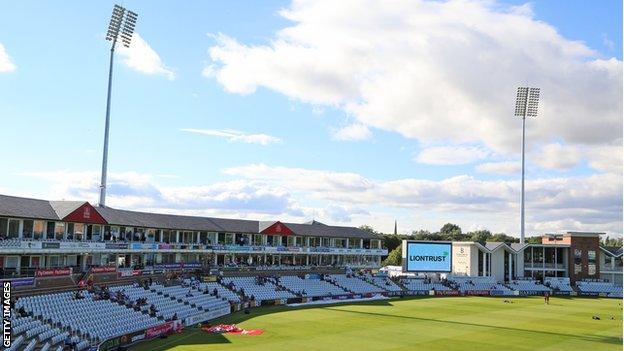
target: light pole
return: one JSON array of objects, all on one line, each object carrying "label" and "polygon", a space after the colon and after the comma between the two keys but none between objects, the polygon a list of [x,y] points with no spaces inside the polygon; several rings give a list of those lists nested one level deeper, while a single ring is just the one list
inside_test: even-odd
[{"label": "light pole", "polygon": [[114,50],[118,39],[121,39],[122,43],[125,47],[129,47],[138,15],[134,12],[130,11],[119,5],[114,5],[113,11],[107,33],[106,40],[112,41],[110,52],[107,103],[106,108],[105,130],[103,152],[101,179],[100,189],[99,206],[105,206],[107,175],[108,143],[109,137],[110,112],[111,96],[113,66]]},{"label": "light pole", "polygon": [[525,125],[527,117],[536,117],[538,108],[540,88],[519,87],[517,91],[517,95],[515,111],[514,115],[522,118],[522,153],[521,160],[522,166],[521,197],[521,208],[520,243],[525,244]]}]

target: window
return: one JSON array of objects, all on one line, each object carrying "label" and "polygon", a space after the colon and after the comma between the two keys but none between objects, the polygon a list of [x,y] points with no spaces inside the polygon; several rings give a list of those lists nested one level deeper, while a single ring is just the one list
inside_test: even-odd
[{"label": "window", "polygon": [[34,268],[39,268],[41,263],[41,257],[39,256],[30,256],[30,263],[29,267]]},{"label": "window", "polygon": [[74,240],[82,241],[84,237],[85,227],[85,225],[80,223],[75,223],[74,226],[74,232],[73,236]]},{"label": "window", "polygon": [[77,266],[77,255],[68,255],[66,258],[66,265],[69,266]]},{"label": "window", "polygon": [[147,233],[146,241],[150,242],[154,242],[155,241],[156,233],[156,229],[149,229],[148,228]]},{"label": "window", "polygon": [[127,227],[125,228],[124,239],[128,241],[132,240],[133,232],[133,228],[129,227]]},{"label": "window", "polygon": [[60,240],[64,238],[65,232],[65,223],[61,222],[56,222],[55,227],[55,238],[58,240]]},{"label": "window", "polygon": [[44,236],[44,221],[39,220],[35,220],[34,223],[33,234],[33,238],[36,239],[42,239]]},{"label": "window", "polygon": [[205,244],[207,244],[209,242],[208,233],[206,232],[200,232],[200,243]]},{"label": "window", "polygon": [[33,233],[34,221],[32,220],[24,220],[23,223],[23,228],[22,237],[25,238],[30,239],[33,237]]},{"label": "window", "polygon": [[19,225],[20,221],[16,219],[9,219],[8,226],[8,238],[18,238],[19,236]]},{"label": "window", "polygon": [[17,268],[18,260],[19,260],[19,256],[9,256],[6,258],[6,262],[5,267],[8,268]]},{"label": "window", "polygon": [[55,222],[47,222],[46,233],[46,239],[54,239],[54,236]]},{"label": "window", "polygon": [[588,260],[590,264],[595,264],[596,260],[596,251],[595,251],[591,250],[593,251],[588,251]]},{"label": "window", "polygon": [[363,239],[363,248],[366,249],[370,249],[371,247],[371,240],[369,239]]},{"label": "window", "polygon": [[114,226],[110,227],[110,232],[111,236],[110,240],[112,240],[113,237],[118,238],[119,238],[120,229],[121,228],[117,226]]},{"label": "window", "polygon": [[610,269],[612,260],[613,258],[611,256],[607,255],[603,255],[604,257],[605,267],[609,269]]},{"label": "window", "polygon": [[60,261],[59,256],[49,256],[49,261],[48,259],[49,265],[47,266],[52,267],[57,267],[60,265]]},{"label": "window", "polygon": [[171,243],[172,241],[171,234],[173,233],[169,230],[163,230],[162,233],[162,238],[163,242],[167,243]]},{"label": "window", "polygon": [[232,233],[226,233],[225,236],[225,244],[228,245],[233,245],[235,243],[234,239],[235,235]]},{"label": "window", "polygon": [[101,240],[102,236],[102,226],[98,225],[93,225],[92,228],[92,238],[91,236],[90,240],[98,241]]},{"label": "window", "polygon": [[348,239],[349,247],[352,248],[360,248],[360,239],[353,238],[349,238],[351,239]]},{"label": "window", "polygon": [[142,228],[135,228],[133,237],[133,241],[144,241],[145,237],[145,230]]},{"label": "window", "polygon": [[254,234],[253,237],[253,244],[256,245],[262,245],[262,235],[260,234]]},{"label": "window", "polygon": [[2,237],[6,238],[7,234],[8,219],[4,218],[0,218],[0,237]]},{"label": "window", "polygon": [[379,240],[371,240],[371,248],[374,249],[380,249],[381,247],[381,241]]},{"label": "window", "polygon": [[275,236],[271,235],[267,235],[267,239],[266,241],[268,246],[273,246],[277,245],[275,243]]}]

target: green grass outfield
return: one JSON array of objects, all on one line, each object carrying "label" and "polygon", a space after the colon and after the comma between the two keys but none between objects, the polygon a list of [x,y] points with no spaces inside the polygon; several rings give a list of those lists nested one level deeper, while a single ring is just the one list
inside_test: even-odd
[{"label": "green grass outfield", "polygon": [[[132,351],[254,350],[280,351],[285,350],[465,350],[580,350],[585,351],[608,350],[622,350],[622,308],[620,299],[582,298],[551,298],[550,305],[545,305],[541,297],[517,298],[506,298],[514,304],[504,303],[505,298],[469,297],[446,297],[442,298],[411,298],[297,308],[281,306],[252,309],[250,316],[238,313],[223,318],[213,323],[235,323],[246,329],[265,329],[264,334],[259,336],[208,334],[196,328],[190,328],[177,335],[141,343],[131,348]],[[599,316],[602,320],[592,320],[593,315]]]}]

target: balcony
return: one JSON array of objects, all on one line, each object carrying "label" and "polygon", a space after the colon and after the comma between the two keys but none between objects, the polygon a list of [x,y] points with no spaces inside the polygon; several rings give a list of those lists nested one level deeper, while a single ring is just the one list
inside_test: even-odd
[{"label": "balcony", "polygon": [[245,245],[232,245],[189,243],[172,243],[145,242],[81,241],[57,240],[28,240],[10,239],[0,241],[0,252],[6,253],[47,252],[64,252],[73,253],[96,252],[169,252],[181,251],[186,252],[217,253],[243,253],[266,254],[333,254],[356,255],[387,255],[387,249],[340,248],[334,247],[305,247],[283,246]]}]

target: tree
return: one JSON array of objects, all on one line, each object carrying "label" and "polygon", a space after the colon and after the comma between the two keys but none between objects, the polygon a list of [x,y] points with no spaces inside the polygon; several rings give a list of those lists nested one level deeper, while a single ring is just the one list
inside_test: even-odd
[{"label": "tree", "polygon": [[623,239],[621,237],[619,238],[613,238],[606,236],[608,237],[606,237],[602,239],[602,243],[604,246],[611,247],[622,247],[623,243]]},{"label": "tree", "polygon": [[370,226],[366,225],[361,225],[363,226],[358,227],[359,229],[372,234],[380,234],[380,233],[376,231]]},{"label": "tree", "polygon": [[399,266],[403,263],[401,262],[402,258],[402,247],[403,246],[399,245],[389,253],[385,260],[382,262],[382,266],[386,266],[390,265]]},{"label": "tree", "polygon": [[448,239],[445,240],[462,240],[462,233],[461,229],[458,225],[450,223],[446,223],[440,230],[440,234]]},{"label": "tree", "polygon": [[525,242],[531,244],[541,244],[542,242],[542,238],[539,236],[534,236],[526,238],[525,237]]},{"label": "tree", "polygon": [[492,233],[488,230],[477,230],[479,231],[470,232],[466,234],[470,237],[468,241],[474,241],[479,242],[483,244],[488,241],[492,241]]},{"label": "tree", "polygon": [[397,235],[391,234],[389,235],[384,235],[383,238],[383,246],[389,250],[390,251],[394,250],[396,247],[401,245],[402,241],[406,237]]},{"label": "tree", "polygon": [[504,242],[508,244],[519,242],[519,239],[511,236],[509,236],[504,233],[497,233],[492,236],[490,241],[497,242]]}]

